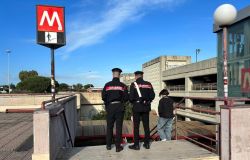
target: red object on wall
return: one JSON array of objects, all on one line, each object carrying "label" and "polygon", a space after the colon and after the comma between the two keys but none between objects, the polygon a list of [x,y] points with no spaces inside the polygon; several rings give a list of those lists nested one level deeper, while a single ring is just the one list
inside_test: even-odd
[{"label": "red object on wall", "polygon": [[241,91],[244,93],[249,93],[250,91],[250,68],[243,68],[241,71]]},{"label": "red object on wall", "polygon": [[38,31],[55,32],[64,32],[64,7],[53,6],[37,5],[37,29]]}]

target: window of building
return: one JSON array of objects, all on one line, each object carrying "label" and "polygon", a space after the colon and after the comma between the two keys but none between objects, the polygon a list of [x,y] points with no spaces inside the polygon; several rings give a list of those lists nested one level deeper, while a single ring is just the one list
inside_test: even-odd
[{"label": "window of building", "polygon": [[245,37],[244,32],[244,23],[238,23],[240,24],[230,27],[228,31],[229,33],[229,59],[233,59],[235,58],[244,56]]}]

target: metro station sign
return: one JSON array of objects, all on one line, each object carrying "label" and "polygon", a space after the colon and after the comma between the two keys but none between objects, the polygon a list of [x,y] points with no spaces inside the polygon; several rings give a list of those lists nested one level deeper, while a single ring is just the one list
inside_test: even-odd
[{"label": "metro station sign", "polygon": [[55,49],[65,45],[66,44],[65,31],[65,16],[64,7],[54,6],[41,5],[37,5],[36,7],[37,17],[37,43],[44,46]]},{"label": "metro station sign", "polygon": [[241,91],[244,93],[250,93],[250,68],[243,68],[241,71]]}]

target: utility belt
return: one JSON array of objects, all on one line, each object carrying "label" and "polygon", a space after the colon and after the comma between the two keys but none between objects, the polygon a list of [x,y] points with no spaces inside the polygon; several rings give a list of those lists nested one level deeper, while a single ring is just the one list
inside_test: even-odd
[{"label": "utility belt", "polygon": [[107,106],[111,104],[119,104],[123,102],[121,101],[111,101],[113,102],[109,102],[105,103],[105,106]]},{"label": "utility belt", "polygon": [[149,101],[141,100],[143,101],[138,100],[134,102],[137,103],[145,105],[150,105],[152,103]]},{"label": "utility belt", "polygon": [[123,102],[120,101],[114,101],[112,102],[108,103],[110,104],[118,104]]}]

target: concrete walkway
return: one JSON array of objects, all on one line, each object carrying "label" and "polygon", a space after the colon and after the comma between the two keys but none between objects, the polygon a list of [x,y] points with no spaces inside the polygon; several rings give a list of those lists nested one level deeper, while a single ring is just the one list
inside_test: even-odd
[{"label": "concrete walkway", "polygon": [[86,160],[84,159],[91,160],[185,160],[219,160],[219,157],[215,154],[214,154],[187,141],[181,140],[180,141],[158,142],[153,142],[151,145],[151,149],[149,150],[144,149],[141,145],[141,151],[136,151],[128,149],[128,145],[126,145],[124,150],[120,153],[116,153],[113,147],[111,151],[106,150],[105,146],[97,146],[83,147],[68,149],[62,149],[58,155],[57,160]]},{"label": "concrete walkway", "polygon": [[31,156],[33,151],[33,116],[31,113],[0,113],[0,160],[31,160]]}]

